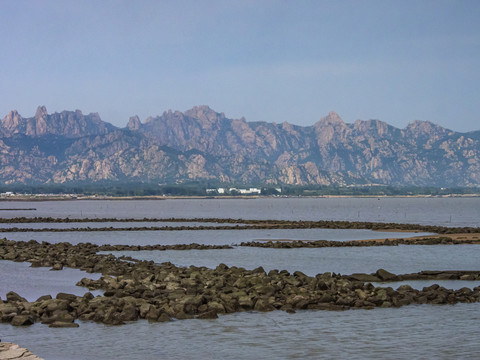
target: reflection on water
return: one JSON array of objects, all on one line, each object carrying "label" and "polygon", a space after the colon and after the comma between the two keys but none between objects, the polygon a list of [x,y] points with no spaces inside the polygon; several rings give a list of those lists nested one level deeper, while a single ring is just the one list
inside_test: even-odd
[{"label": "reflection on water", "polygon": [[108,326],[87,322],[80,322],[80,329],[54,329],[38,324],[25,328],[15,328],[9,325],[1,324],[2,341],[16,341],[42,357],[50,360],[69,359],[246,359],[258,358],[265,359],[449,359],[478,359],[480,355],[480,344],[477,331],[480,318],[480,303],[449,306],[414,305],[396,309],[352,310],[342,312],[320,311],[300,311],[294,314],[277,311],[266,313],[239,313],[222,316],[215,320],[185,320],[166,323],[151,323],[140,321],[122,326]]}]

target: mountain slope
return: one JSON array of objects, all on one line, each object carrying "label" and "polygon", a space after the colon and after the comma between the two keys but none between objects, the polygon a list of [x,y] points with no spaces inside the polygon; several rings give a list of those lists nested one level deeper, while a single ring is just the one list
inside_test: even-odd
[{"label": "mountain slope", "polygon": [[469,186],[480,186],[480,132],[458,133],[428,122],[416,121],[401,130],[379,120],[357,121],[353,124],[346,124],[334,111],[311,126],[304,127],[285,123],[248,122],[243,119],[229,119],[206,106],[199,106],[184,112],[165,112],[160,116],[148,118],[143,124],[137,116],[130,118],[126,128],[120,129],[102,121],[97,114],[84,115],[79,111],[47,114],[45,107],[39,107],[34,118],[23,118],[15,111],[10,112],[0,123],[0,181],[4,183],[37,183],[104,180],[152,182],[178,182],[203,179],[231,182],[340,185],[373,183],[394,185]]}]

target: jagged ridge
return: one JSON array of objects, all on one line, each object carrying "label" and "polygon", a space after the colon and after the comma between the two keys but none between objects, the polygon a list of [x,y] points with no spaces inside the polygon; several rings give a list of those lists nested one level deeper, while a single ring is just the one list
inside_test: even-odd
[{"label": "jagged ridge", "polygon": [[336,113],[331,112],[312,126],[305,127],[284,123],[248,122],[244,119],[229,119],[206,106],[199,106],[184,112],[165,112],[160,116],[147,118],[143,124],[137,116],[130,118],[126,127],[121,129],[102,121],[97,114],[83,115],[81,111],[47,114],[45,107],[39,107],[34,118],[24,118],[13,110],[0,123],[0,180],[5,183],[19,182],[60,183],[71,181],[95,181],[108,180],[154,182],[179,182],[187,180],[208,179],[224,182],[242,182],[276,184],[368,184],[454,186],[478,186],[480,182],[480,132],[458,133],[425,121],[415,121],[402,130],[378,120],[358,121],[348,125]]}]

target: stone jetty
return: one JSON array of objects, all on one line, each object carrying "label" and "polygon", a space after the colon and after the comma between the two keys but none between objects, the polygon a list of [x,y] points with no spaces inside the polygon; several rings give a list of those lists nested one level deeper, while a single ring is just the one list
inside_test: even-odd
[{"label": "stone jetty", "polygon": [[450,227],[414,224],[387,223],[345,221],[329,221],[325,220],[313,221],[269,220],[236,219],[222,218],[148,218],[138,219],[132,218],[128,219],[106,218],[63,218],[41,217],[19,217],[8,219],[0,218],[0,223],[12,224],[17,223],[122,223],[129,222],[136,223],[149,222],[196,223],[208,223],[225,224],[221,226],[202,225],[198,226],[140,226],[120,228],[111,226],[105,227],[43,228],[22,228],[16,227],[2,228],[2,232],[65,232],[80,231],[84,232],[93,231],[169,231],[190,230],[194,231],[203,230],[241,230],[264,229],[365,229],[379,231],[426,232],[441,234],[480,234],[480,228],[468,227]]},{"label": "stone jetty", "polygon": [[[0,299],[0,321],[9,323],[15,326],[27,326],[39,321],[51,327],[77,327],[76,319],[116,325],[140,319],[159,322],[194,318],[201,319],[215,319],[219,315],[243,311],[266,311],[281,310],[289,312],[300,310],[338,310],[398,307],[413,304],[453,304],[461,302],[478,302],[480,298],[480,287],[453,290],[434,285],[418,291],[405,284],[396,289],[371,285],[375,281],[396,281],[409,278],[380,269],[374,274],[353,274],[348,276],[332,273],[319,274],[315,276],[308,276],[299,271],[293,272],[273,270],[267,273],[262,267],[252,270],[221,264],[214,269],[203,267],[178,267],[170,263],[155,264],[151,261],[128,261],[109,254],[97,254],[101,250],[117,250],[117,246],[106,245],[57,243],[12,241],[0,238],[0,259],[22,262],[29,262],[34,266],[48,267],[58,270],[68,267],[103,274],[98,280],[84,278],[77,285],[104,290],[103,296],[94,297],[89,291],[82,296],[60,293],[54,299],[49,295],[43,296],[33,302],[29,302],[18,294],[9,291],[5,299]],[[479,279],[480,272],[452,272],[422,272],[416,275],[432,278]],[[181,249],[186,250],[192,245],[183,245]],[[128,249],[142,249],[142,247],[134,246]]]},{"label": "stone jetty", "polygon": [[303,248],[345,247],[359,247],[382,246],[415,245],[451,245],[474,244],[480,244],[480,239],[471,239],[467,238],[463,239],[456,239],[446,236],[428,236],[430,237],[412,238],[408,238],[372,240],[331,241],[329,240],[305,240],[283,241],[259,241],[243,242],[239,244],[239,246],[246,247],[255,247],[280,249]]}]

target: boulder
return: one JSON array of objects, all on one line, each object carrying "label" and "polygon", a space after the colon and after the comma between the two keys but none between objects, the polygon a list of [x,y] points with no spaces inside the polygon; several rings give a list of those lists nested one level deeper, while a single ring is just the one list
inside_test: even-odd
[{"label": "boulder", "polygon": [[40,302],[48,300],[51,300],[52,298],[52,296],[50,295],[44,295],[40,297],[34,302]]},{"label": "boulder", "polygon": [[252,309],[254,304],[253,305],[252,299],[248,296],[242,296],[238,298],[238,303],[241,309],[246,310],[250,310]]},{"label": "boulder", "polygon": [[160,317],[161,313],[159,309],[153,306],[152,305],[147,313],[146,312],[145,318],[150,321],[158,321],[156,320]]},{"label": "boulder", "polygon": [[11,323],[14,326],[28,326],[33,324],[34,322],[34,320],[32,316],[28,315],[17,315],[12,318]]},{"label": "boulder", "polygon": [[54,328],[78,328],[79,326],[79,324],[74,322],[65,322],[57,321],[52,323],[51,324],[50,322],[49,327]]},{"label": "boulder", "polygon": [[207,306],[209,311],[213,311],[216,313],[225,313],[226,311],[224,305],[216,301],[210,301],[212,302],[208,302]]},{"label": "boulder", "polygon": [[275,310],[275,307],[268,302],[268,300],[262,299],[258,299],[255,303],[254,310],[264,312],[271,311]]},{"label": "boulder", "polygon": [[56,297],[57,300],[66,300],[68,304],[76,300],[77,298],[77,296],[72,294],[62,293],[58,293]]},{"label": "boulder", "polygon": [[214,319],[218,318],[218,317],[217,313],[213,310],[209,310],[209,311],[204,312],[198,315],[197,318],[200,319]]},{"label": "boulder", "polygon": [[378,277],[370,274],[359,273],[355,273],[347,277],[349,278],[349,279],[358,281],[367,282],[379,282],[382,280]]},{"label": "boulder", "polygon": [[58,271],[63,270],[63,264],[59,263],[55,263],[51,269],[49,270],[52,271]]},{"label": "boulder", "polygon": [[158,322],[163,322],[172,321],[172,318],[166,313],[164,312],[163,311],[157,319]]},{"label": "boulder", "polygon": [[378,269],[375,275],[383,281],[392,281],[397,279],[397,275],[394,274],[387,271],[383,269]]},{"label": "boulder", "polygon": [[11,291],[6,294],[7,303],[8,302],[27,302],[27,300],[16,293],[12,291]]}]

